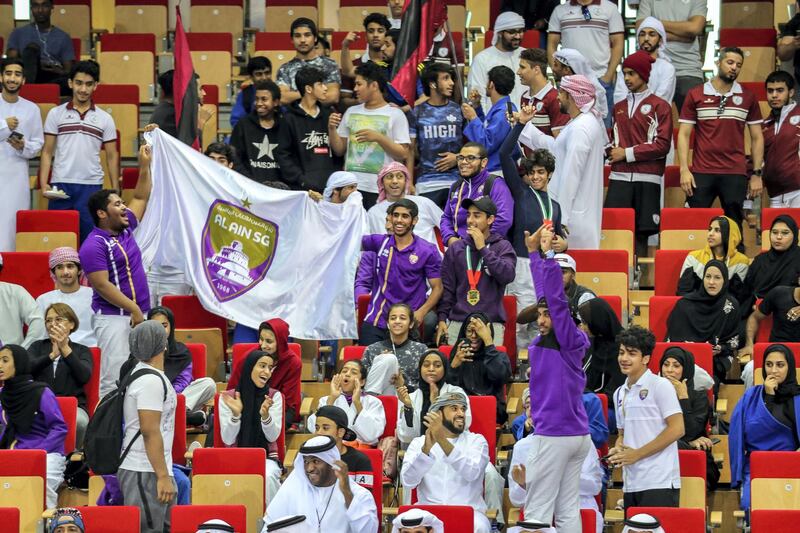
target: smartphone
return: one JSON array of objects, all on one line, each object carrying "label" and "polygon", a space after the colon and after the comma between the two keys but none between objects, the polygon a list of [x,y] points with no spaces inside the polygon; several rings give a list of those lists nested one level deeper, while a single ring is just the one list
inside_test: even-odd
[{"label": "smartphone", "polygon": [[507,101],[507,114],[510,116],[512,116],[514,111],[513,110],[513,106],[511,100]]},{"label": "smartphone", "polygon": [[20,140],[21,140],[25,137],[24,136],[22,133],[15,131],[9,135],[9,139]]},{"label": "smartphone", "polygon": [[710,439],[712,443],[713,444],[715,445],[720,443],[722,441],[718,438],[714,438]]}]

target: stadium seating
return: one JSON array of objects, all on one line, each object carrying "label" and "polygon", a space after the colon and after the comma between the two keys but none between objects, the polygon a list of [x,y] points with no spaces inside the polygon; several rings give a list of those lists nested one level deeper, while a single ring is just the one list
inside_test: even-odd
[{"label": "stadium seating", "polygon": [[[103,74],[103,79],[112,80],[117,84],[131,84],[139,87],[139,101],[143,103],[149,103],[154,100],[155,92],[155,70],[156,36],[152,33],[118,33],[116,34],[106,34],[101,37],[97,59]],[[153,6],[145,5],[137,7],[127,5],[123,6],[134,10],[145,9]]]},{"label": "stadium seating", "polygon": [[40,518],[45,505],[46,454],[45,450],[0,450],[0,497],[0,507],[15,507],[19,509],[20,517],[19,521],[20,531],[26,532],[36,531],[36,525]]},{"label": "stadium seating", "polygon": [[757,509],[751,511],[751,519],[750,528],[751,533],[795,533],[798,523],[800,523],[800,510],[775,510]]},{"label": "stadium seating", "polygon": [[[234,50],[239,48],[235,45],[243,38],[244,20],[244,0],[191,0],[190,16],[191,24],[191,32],[223,32],[232,34]],[[190,49],[195,50],[191,46],[190,40]]]},{"label": "stadium seating", "polygon": [[255,34],[254,45],[254,49],[250,56],[263,56],[269,58],[273,66],[273,77],[277,78],[277,73],[279,66],[289,61],[295,57],[296,52],[289,32],[285,30],[272,32],[259,32]]},{"label": "stadium seating", "polygon": [[167,13],[168,5],[168,0],[115,0],[115,33],[144,34],[152,34],[160,41],[164,41],[167,35],[168,25],[168,17]]},{"label": "stadium seating", "polygon": [[706,240],[710,221],[714,217],[724,215],[723,210],[719,208],[665,208],[661,210],[660,233],[660,242],[661,250],[693,250],[702,248],[707,244]]},{"label": "stadium seating", "polygon": [[743,65],[737,79],[741,82],[754,81],[763,81],[769,73],[776,69],[776,48],[777,34],[774,28],[758,28],[752,29],[724,28],[719,30],[719,47],[736,46],[743,50],[745,56]]},{"label": "stadium seating", "polygon": [[194,380],[206,377],[206,345],[198,343],[190,343],[186,345],[190,352],[192,357],[192,378]]},{"label": "stadium seating", "polygon": [[237,533],[248,533],[246,507],[242,505],[176,505],[171,508],[171,533],[196,533],[199,525],[213,519],[221,519],[231,525]]},{"label": "stadium seating", "polygon": [[[331,51],[331,58],[335,60],[338,64],[340,61],[343,40],[349,32],[345,31],[334,31],[330,37]],[[364,53],[366,40],[365,39],[365,31],[357,31],[357,40],[351,45],[350,54],[351,60],[359,59]]]},{"label": "stadium seating", "polygon": [[60,87],[56,84],[43,84],[25,83],[20,90],[20,96],[33,102],[39,107],[43,125],[49,111],[60,104]]},{"label": "stadium seating", "polygon": [[207,33],[189,32],[187,36],[194,69],[203,84],[215,85],[218,89],[218,102],[230,103],[232,90],[231,85],[231,65],[233,54],[232,33]]},{"label": "stadium seating", "polygon": [[470,432],[482,434],[488,443],[489,453],[489,462],[494,464],[496,460],[496,406],[497,402],[495,396],[469,396],[469,400],[472,417]]},{"label": "stadium seating", "polygon": [[770,228],[775,218],[780,215],[790,215],[796,222],[800,223],[800,208],[765,208],[762,209],[761,219],[762,237],[762,250],[768,250],[770,246],[770,241],[769,236]]},{"label": "stadium seating", "polygon": [[371,473],[350,473],[355,475],[355,481],[371,492],[376,504],[378,520],[378,526],[377,533],[381,533],[383,530],[381,520],[383,508],[383,452],[379,449],[363,449],[362,452],[369,458],[372,468]]},{"label": "stadium seating", "polygon": [[14,533],[19,532],[20,520],[20,508],[16,507],[0,507],[0,521],[9,532]]},{"label": "stadium seating", "polygon": [[[287,33],[292,23],[296,18],[305,17],[315,21],[318,21],[318,4],[317,0],[265,0],[265,29],[269,32],[282,32]],[[273,64],[274,68],[274,72],[277,71],[277,65]]]},{"label": "stadium seating", "polygon": [[706,455],[704,451],[696,450],[678,450],[681,479],[680,501],[679,508],[694,508],[706,510],[706,478],[707,474],[706,459]]},{"label": "stadium seating", "polygon": [[627,315],[628,307],[629,265],[629,253],[624,250],[569,250],[568,252],[575,260],[577,269],[576,278],[577,283],[591,289],[596,295],[615,295],[621,297],[623,314]]},{"label": "stadium seating", "polygon": [[[756,342],[754,346],[753,355],[753,376],[755,385],[759,385],[763,384],[762,370],[766,353],[766,349],[773,344],[772,343],[766,342]],[[790,348],[794,354],[800,353],[800,342],[793,343],[781,343]],[[795,371],[800,375],[800,369]]]},{"label": "stadium seating", "polygon": [[138,135],[140,87],[134,84],[110,84],[100,83],[93,95],[93,100],[96,105],[111,115],[119,133],[119,149],[122,157],[136,157],[139,148]]},{"label": "stadium seating", "polygon": [[[220,431],[219,414],[219,403],[221,400],[219,395],[223,393],[219,393],[215,395],[214,404],[214,432],[213,439],[215,448],[231,448],[223,442]],[[283,464],[286,453],[286,447],[285,424],[283,424],[277,442],[279,464]],[[284,400],[283,405],[283,415],[285,418],[286,407],[286,403]]]},{"label": "stadium seating", "polygon": [[[9,37],[15,26],[14,5],[13,0],[0,0],[0,46],[3,45],[3,40]],[[1,50],[5,51],[4,46]]]},{"label": "stadium seating", "polygon": [[205,93],[202,106],[204,110],[208,111],[211,115],[203,127],[201,136],[203,152],[211,144],[217,141],[217,135],[219,128],[219,88],[215,85],[207,85],[203,84],[202,89]]},{"label": "stadium seating", "polygon": [[600,248],[604,250],[625,250],[628,254],[628,264],[632,269],[635,252],[634,244],[635,222],[635,211],[631,208],[604,208],[602,214],[602,223]]},{"label": "stadium seating", "polygon": [[172,447],[172,459],[174,464],[186,465],[185,453],[187,448],[186,429],[186,402],[184,394],[176,394],[176,415],[174,419],[174,431]]},{"label": "stadium seating", "polygon": [[442,505],[405,505],[398,508],[398,513],[402,513],[415,508],[424,510],[433,514],[443,522],[444,526],[444,533],[462,533],[474,530],[474,512],[472,508],[468,506]]},{"label": "stadium seating", "polygon": [[84,386],[84,394],[86,395],[87,403],[87,412],[91,417],[99,401],[99,382],[101,359],[101,351],[99,347],[91,347],[90,351],[92,355],[93,365],[93,370],[91,374],[90,379]]},{"label": "stadium seating", "polygon": [[751,488],[751,510],[768,509],[785,510],[794,509],[800,509],[800,454],[793,451],[787,452],[755,451],[750,454]]},{"label": "stadium seating", "polygon": [[694,356],[696,365],[707,371],[709,375],[713,375],[713,357],[712,346],[707,343],[665,342],[658,341],[649,362],[648,366],[651,371],[656,374],[660,374],[660,362],[664,352],[670,347],[675,346],[682,348],[690,352]]},{"label": "stadium seating", "polygon": [[3,252],[3,267],[0,273],[0,281],[21,285],[35,298],[44,293],[54,289],[54,283],[50,276],[48,257],[48,252]]},{"label": "stadium seating", "polygon": [[78,402],[75,397],[63,397],[56,397],[63,418],[68,427],[68,431],[64,443],[64,449],[67,454],[71,453],[76,447],[76,422]]},{"label": "stadium seating", "polygon": [[[677,159],[677,150],[675,150],[676,165],[668,165],[665,167],[664,182],[664,207],[676,208],[683,207],[686,201],[685,193],[680,186],[680,170]],[[677,139],[677,128],[676,131],[674,138]],[[678,146],[675,140],[674,145]]]},{"label": "stadium seating", "polygon": [[386,2],[383,0],[340,0],[338,14],[338,30],[343,31],[356,31],[363,30],[363,19],[369,14],[373,12],[386,13]]},{"label": "stadium seating", "polygon": [[57,211],[31,210],[19,210],[16,215],[16,252],[49,252],[55,248],[62,246],[69,246],[78,249],[79,224],[79,213],[73,210]]},{"label": "stadium seating", "polygon": [[344,346],[341,351],[341,358],[343,363],[353,360],[361,360],[367,347],[363,346],[352,345],[350,346]]},{"label": "stadium seating", "polygon": [[224,318],[209,312],[202,305],[197,297],[193,295],[167,295],[162,298],[162,305],[172,310],[175,317],[175,327],[178,329],[187,329],[218,328],[223,334],[223,349],[227,351],[227,322]]},{"label": "stadium seating", "polygon": [[655,257],[655,282],[654,291],[656,296],[672,296],[676,295],[682,267],[687,255],[690,250],[657,250]]},{"label": "stadium seating", "polygon": [[694,508],[646,507],[632,507],[626,511],[627,517],[631,517],[641,513],[647,514],[657,518],[660,522],[664,531],[672,532],[672,531],[684,533],[706,533],[705,514],[703,509]]},{"label": "stadium seating", "polygon": [[616,295],[597,295],[601,298],[606,301],[615,313],[618,319],[621,321],[623,320],[622,305],[622,300],[620,296]]},{"label": "stadium seating", "polygon": [[[767,101],[767,97],[765,83],[760,81],[755,82],[742,82],[741,84],[743,88],[752,92],[756,95],[756,97],[759,102],[761,112],[763,117],[766,117],[770,114],[771,110]],[[741,2],[742,4],[746,4],[746,2]],[[762,212],[762,218],[763,216],[763,210]]]},{"label": "stadium seating", "polygon": [[93,506],[91,507],[81,507],[80,510],[83,517],[86,528],[85,533],[106,533],[113,531],[116,533],[138,533],[140,524],[140,508],[133,506]]},{"label": "stadium seating", "polygon": [[735,0],[722,0],[720,8],[720,28],[756,28],[769,29],[773,28],[773,1]]},{"label": "stadium seating", "polygon": [[[51,17],[51,23],[64,31],[74,39],[78,39],[81,46],[88,50],[91,48],[91,33],[92,29],[91,10],[91,0],[58,0],[54,6]],[[77,59],[80,54],[76,54]]]},{"label": "stadium seating", "polygon": [[665,340],[667,331],[667,320],[676,302],[681,298],[676,296],[654,296],[650,298],[649,313],[649,328],[655,336],[657,341],[661,341]]},{"label": "stadium seating", "polygon": [[397,424],[398,404],[398,400],[397,396],[391,395],[382,395],[377,396],[383,405],[386,422],[383,434],[378,438],[381,439],[388,437],[394,437]]}]

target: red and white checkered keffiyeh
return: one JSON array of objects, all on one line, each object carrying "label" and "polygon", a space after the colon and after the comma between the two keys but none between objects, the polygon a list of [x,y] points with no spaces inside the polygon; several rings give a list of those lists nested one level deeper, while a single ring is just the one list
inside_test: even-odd
[{"label": "red and white checkered keffiyeh", "polygon": [[591,112],[597,114],[594,107],[596,96],[596,90],[594,85],[586,76],[575,74],[577,75],[566,76],[561,79],[559,88],[571,95],[576,104],[582,112]]}]

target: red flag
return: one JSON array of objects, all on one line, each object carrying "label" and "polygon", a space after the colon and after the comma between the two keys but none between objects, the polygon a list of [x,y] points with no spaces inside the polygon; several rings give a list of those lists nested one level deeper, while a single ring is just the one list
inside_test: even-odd
[{"label": "red flag", "polygon": [[178,135],[178,139],[200,151],[200,144],[197,125],[199,104],[200,104],[197,83],[197,78],[195,74],[186,34],[182,23],[180,8],[176,6],[177,16],[175,32],[173,96],[175,111],[175,118]]},{"label": "red flag", "polygon": [[407,102],[412,103],[416,100],[416,88],[418,73],[418,65],[424,61],[433,43],[433,38],[442,26],[447,18],[447,12],[444,0],[407,0],[403,14],[401,28],[393,64],[391,84],[403,97]]}]

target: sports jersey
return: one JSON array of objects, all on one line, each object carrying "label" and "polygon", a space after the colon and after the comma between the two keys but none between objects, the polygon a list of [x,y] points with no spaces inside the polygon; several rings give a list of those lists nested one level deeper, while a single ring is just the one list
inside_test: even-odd
[{"label": "sports jersey", "polygon": [[409,132],[411,138],[416,138],[417,147],[419,154],[419,165],[421,170],[416,182],[416,189],[419,194],[447,188],[458,179],[458,170],[456,166],[445,172],[436,171],[435,164],[441,153],[447,152],[458,153],[463,143],[463,121],[460,106],[452,101],[448,101],[445,105],[437,106],[425,102],[413,108],[409,116]]}]

